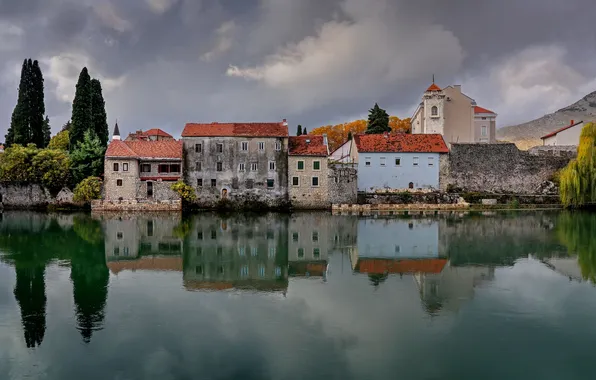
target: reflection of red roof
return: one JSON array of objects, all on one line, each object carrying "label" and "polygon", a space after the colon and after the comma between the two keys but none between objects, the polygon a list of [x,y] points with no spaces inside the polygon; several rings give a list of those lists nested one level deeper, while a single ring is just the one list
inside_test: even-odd
[{"label": "reflection of red roof", "polygon": [[573,123],[573,120],[570,125],[564,127],[550,133],[542,137],[541,138],[541,139],[545,139],[551,137],[552,137],[563,131],[576,126],[583,123],[583,121],[581,121],[577,123]]},{"label": "reflection of red roof", "polygon": [[109,145],[105,155],[107,157],[155,158],[176,159],[182,159],[182,150],[183,146],[181,141],[170,140],[156,141],[148,141],[138,140],[130,141],[112,140]]},{"label": "reflection of red roof", "polygon": [[434,259],[412,260],[371,259],[360,259],[357,264],[356,271],[363,273],[381,274],[386,273],[390,273],[394,274],[399,273],[417,273],[438,274],[442,271],[447,262],[447,259]]},{"label": "reflection of red roof", "polygon": [[287,280],[279,281],[265,281],[251,280],[229,281],[211,281],[189,280],[184,280],[184,286],[187,290],[210,291],[220,291],[234,289],[240,290],[265,291],[273,292],[276,291],[286,291],[288,286]]},{"label": "reflection of red roof", "polygon": [[479,113],[490,114],[495,114],[494,112],[484,108],[483,107],[475,106],[474,109],[475,114],[481,114]]},{"label": "reflection of red roof", "polygon": [[182,257],[178,256],[179,257],[143,257],[137,260],[129,261],[111,261],[106,264],[112,273],[117,274],[122,271],[134,271],[138,270],[155,271],[182,271],[183,267]]},{"label": "reflection of red roof", "polygon": [[328,149],[326,145],[324,145],[324,140],[323,136],[315,135],[305,135],[301,136],[289,136],[289,155],[300,156],[328,156]]},{"label": "reflection of red roof", "polygon": [[359,153],[449,153],[448,148],[444,141],[443,137],[439,134],[407,134],[401,133],[399,134],[363,134],[354,136],[355,142]]},{"label": "reflection of red roof", "polygon": [[270,137],[288,137],[288,127],[281,121],[276,123],[211,123],[207,124],[201,123],[187,123],[182,133],[182,137]]},{"label": "reflection of red roof", "polygon": [[327,267],[327,261],[320,261],[318,262],[289,262],[289,268],[290,274],[294,276],[305,276],[307,272],[311,276],[322,276],[325,274]]},{"label": "reflection of red roof", "polygon": [[432,91],[441,91],[441,88],[434,83],[427,89],[427,92]]}]

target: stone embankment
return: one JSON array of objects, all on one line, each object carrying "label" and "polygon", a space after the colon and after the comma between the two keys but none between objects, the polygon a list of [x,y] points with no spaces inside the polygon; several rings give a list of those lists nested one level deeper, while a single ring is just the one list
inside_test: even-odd
[{"label": "stone embankment", "polygon": [[15,209],[32,210],[54,208],[54,209],[67,208],[82,208],[84,205],[73,202],[73,194],[70,189],[64,188],[56,194],[52,194],[48,189],[40,185],[36,184],[0,183],[0,208],[7,209]]},{"label": "stone embankment", "polygon": [[127,200],[117,201],[95,200],[91,202],[91,208],[93,212],[124,212],[133,211],[131,212],[140,211],[146,212],[169,211],[182,211],[182,202],[179,200],[153,201],[145,201]]}]

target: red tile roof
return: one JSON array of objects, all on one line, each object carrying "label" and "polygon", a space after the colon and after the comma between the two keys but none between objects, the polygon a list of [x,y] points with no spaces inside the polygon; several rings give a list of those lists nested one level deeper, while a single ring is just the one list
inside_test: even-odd
[{"label": "red tile roof", "polygon": [[482,113],[491,114],[495,114],[494,112],[484,108],[483,107],[475,106],[474,108],[474,112],[477,114]]},{"label": "red tile roof", "polygon": [[281,121],[276,123],[211,123],[207,124],[193,123],[187,123],[182,133],[182,137],[288,137],[288,127]]},{"label": "red tile roof", "polygon": [[328,156],[328,147],[324,144],[324,140],[323,136],[317,135],[304,135],[300,136],[289,136],[289,155],[298,156]]},{"label": "red tile roof", "polygon": [[140,140],[128,141],[112,140],[109,145],[105,155],[107,157],[148,158],[183,159],[183,145],[181,141],[172,140],[154,141],[146,141]]},{"label": "red tile roof", "polygon": [[144,132],[145,135],[150,136],[168,137],[172,137],[173,136],[164,131],[160,129],[156,128]]},{"label": "red tile roof", "polygon": [[546,139],[554,136],[563,131],[576,126],[583,123],[583,121],[582,121],[575,123],[572,121],[569,125],[552,132],[540,138],[542,139]]},{"label": "red tile roof", "polygon": [[430,92],[435,91],[442,91],[441,88],[434,83],[427,89],[427,92],[432,91]]},{"label": "red tile roof", "polygon": [[446,259],[400,260],[382,259],[360,259],[357,264],[356,269],[359,273],[367,273],[378,274],[389,273],[393,274],[400,273],[417,273],[436,274],[441,273],[444,267],[447,263]]},{"label": "red tile roof", "polygon": [[173,138],[171,135],[164,131],[160,129],[156,128],[145,131],[139,130],[133,133],[130,133],[128,137],[127,136],[127,140],[145,140],[149,137],[151,136],[155,136],[169,138]]},{"label": "red tile roof", "polygon": [[449,153],[448,148],[443,138],[440,134],[409,134],[402,133],[398,134],[362,134],[354,136],[356,146],[359,153]]}]

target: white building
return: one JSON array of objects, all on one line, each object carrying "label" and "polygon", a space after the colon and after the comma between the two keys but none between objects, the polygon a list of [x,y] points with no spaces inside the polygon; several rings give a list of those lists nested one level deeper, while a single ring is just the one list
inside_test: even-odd
[{"label": "white building", "polygon": [[334,162],[347,163],[352,163],[351,152],[352,144],[352,140],[348,140],[330,154],[329,159]]},{"label": "white building", "polygon": [[449,152],[448,148],[442,136],[438,134],[371,134],[354,136],[351,157],[358,166],[358,191],[367,192],[374,192],[378,190],[419,189],[439,189],[439,166],[440,156]]},{"label": "white building", "polygon": [[575,123],[574,120],[571,120],[570,124],[551,133],[541,137],[544,146],[579,146],[580,137],[582,130],[584,126],[584,122],[582,121]]}]

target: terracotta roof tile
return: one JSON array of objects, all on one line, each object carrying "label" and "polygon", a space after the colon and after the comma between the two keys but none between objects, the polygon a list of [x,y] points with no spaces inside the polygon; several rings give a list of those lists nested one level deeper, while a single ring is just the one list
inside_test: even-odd
[{"label": "terracotta roof tile", "polygon": [[443,138],[440,134],[402,134],[362,134],[354,136],[356,146],[359,153],[449,153],[448,148]]},{"label": "terracotta roof tile", "polygon": [[288,127],[281,122],[275,123],[211,123],[207,124],[195,123],[187,123],[182,133],[182,137],[288,137]]},{"label": "terracotta roof tile", "polygon": [[323,136],[317,135],[305,135],[301,136],[289,136],[289,155],[296,156],[328,156],[328,147],[324,144],[324,140]]},{"label": "terracotta roof tile", "polygon": [[479,106],[475,106],[474,108],[474,112],[477,114],[481,113],[492,114],[496,114],[492,111]]},{"label": "terracotta roof tile", "polygon": [[183,155],[183,145],[181,141],[172,140],[156,141],[150,141],[136,140],[130,141],[112,140],[109,145],[105,155],[107,157],[121,157],[144,158],[155,158],[178,159],[182,159]]},{"label": "terracotta roof tile", "polygon": [[576,123],[572,122],[571,121],[570,125],[564,127],[556,130],[540,138],[542,139],[546,139],[554,136],[563,131],[576,126],[583,123],[583,121],[581,121]]},{"label": "terracotta roof tile", "polygon": [[171,138],[173,136],[160,129],[156,128],[155,128],[144,132],[145,135],[150,136],[169,137]]},{"label": "terracotta roof tile", "polygon": [[427,89],[427,92],[438,91],[442,91],[441,88],[434,83]]}]

